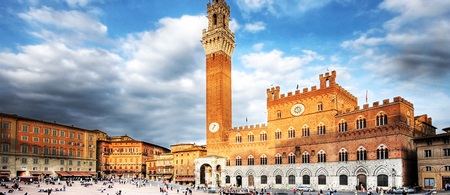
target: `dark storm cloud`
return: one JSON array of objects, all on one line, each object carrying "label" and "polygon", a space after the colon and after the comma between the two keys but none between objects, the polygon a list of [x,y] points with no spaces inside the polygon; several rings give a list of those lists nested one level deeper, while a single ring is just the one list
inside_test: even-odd
[{"label": "dark storm cloud", "polygon": [[435,36],[431,34],[428,34],[429,36],[419,41],[406,40],[403,44],[398,43],[392,46],[397,52],[391,54],[391,56],[387,57],[385,62],[388,67],[382,70],[386,73],[390,73],[394,72],[399,74],[387,75],[402,80],[414,80],[418,79],[435,80],[441,80],[450,75],[450,39],[446,39],[441,36]]}]

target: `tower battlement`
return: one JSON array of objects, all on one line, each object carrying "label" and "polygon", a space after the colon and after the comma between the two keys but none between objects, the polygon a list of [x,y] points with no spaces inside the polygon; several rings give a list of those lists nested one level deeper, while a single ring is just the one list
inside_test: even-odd
[{"label": "tower battlement", "polygon": [[290,98],[294,96],[306,95],[309,93],[315,92],[319,90],[330,88],[335,88],[333,89],[337,91],[337,93],[343,95],[348,98],[353,102],[357,102],[357,98],[354,96],[348,91],[343,88],[338,84],[336,82],[336,75],[337,77],[336,71],[331,71],[333,72],[328,72],[324,74],[320,74],[319,77],[320,85],[318,89],[317,86],[311,86],[311,88],[304,88],[301,90],[298,89],[293,92],[289,92],[286,94],[281,94],[280,91],[280,86],[272,87],[266,90],[267,96],[267,100],[270,101],[278,100],[286,98]]},{"label": "tower battlement", "polygon": [[362,111],[379,107],[391,105],[397,103],[402,103],[411,108],[415,107],[414,106],[412,103],[403,98],[399,96],[392,98],[392,101],[389,100],[391,99],[386,99],[382,100],[381,105],[379,101],[376,101],[372,102],[372,106],[369,105],[371,104],[363,104],[363,105],[362,109],[360,106],[356,106],[352,109],[347,109],[344,111],[339,111],[338,114],[344,114],[349,113]]}]

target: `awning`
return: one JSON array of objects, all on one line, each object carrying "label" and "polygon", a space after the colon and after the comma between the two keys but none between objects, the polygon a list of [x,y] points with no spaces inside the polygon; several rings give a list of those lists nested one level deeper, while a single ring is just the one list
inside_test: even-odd
[{"label": "awning", "polygon": [[43,175],[51,175],[54,173],[51,171],[41,171]]},{"label": "awning", "polygon": [[73,175],[65,171],[54,171],[59,175],[65,177],[71,176]]},{"label": "awning", "polygon": [[175,181],[195,181],[194,177],[177,177]]},{"label": "awning", "polygon": [[54,171],[61,176],[65,176],[65,177],[69,176],[80,177],[92,177],[90,176],[98,174],[96,172],[80,171]]},{"label": "awning", "polygon": [[29,171],[30,173],[30,175],[40,175],[43,173],[40,171]]},{"label": "awning", "polygon": [[52,171],[29,171],[31,175],[49,175],[53,174]]},{"label": "awning", "polygon": [[166,175],[165,174],[164,179],[171,179],[172,177],[172,175]]}]

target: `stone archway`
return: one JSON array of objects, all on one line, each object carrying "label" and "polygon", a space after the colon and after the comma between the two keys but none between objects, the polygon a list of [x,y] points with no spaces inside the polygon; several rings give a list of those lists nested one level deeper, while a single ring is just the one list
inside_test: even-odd
[{"label": "stone archway", "polygon": [[200,168],[200,184],[204,185],[206,187],[210,186],[212,183],[212,167],[208,164],[202,164]]},{"label": "stone archway", "polygon": [[236,187],[242,187],[242,176],[241,175],[237,175],[236,178]]},{"label": "stone archway", "polygon": [[358,175],[357,176],[357,182],[360,190],[367,190],[367,176],[364,174],[360,174]]},{"label": "stone archway", "polygon": [[222,169],[226,166],[226,162],[225,158],[217,156],[212,155],[210,156],[205,156],[199,157],[194,160],[195,164],[195,185],[201,187],[207,187],[211,189],[216,189],[225,184],[221,183],[225,180],[222,177]]},{"label": "stone archway", "polygon": [[216,186],[220,188],[221,186],[222,181],[221,177],[222,173],[222,169],[221,165],[217,165],[216,168],[216,175],[215,173],[216,181]]},{"label": "stone archway", "polygon": [[357,169],[355,176],[356,174],[356,176],[358,188],[360,190],[367,190],[367,172],[364,168],[360,167],[361,168]]}]

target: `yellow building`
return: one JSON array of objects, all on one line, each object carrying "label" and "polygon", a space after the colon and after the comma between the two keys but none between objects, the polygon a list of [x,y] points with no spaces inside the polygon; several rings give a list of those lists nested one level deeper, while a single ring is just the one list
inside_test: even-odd
[{"label": "yellow building", "polygon": [[201,146],[194,144],[186,143],[184,144],[179,144],[171,145],[171,152],[173,155],[173,162],[174,174],[175,182],[182,185],[193,185],[195,181],[195,174],[194,176],[195,167],[194,160],[198,157],[205,156],[207,152],[205,146]]},{"label": "yellow building", "polygon": [[173,163],[173,154],[169,152],[168,152],[155,156],[155,158],[154,159],[147,161],[148,169],[148,173],[149,173],[148,177],[150,180],[159,181],[163,181],[167,183],[172,183],[173,179],[174,168]]}]

